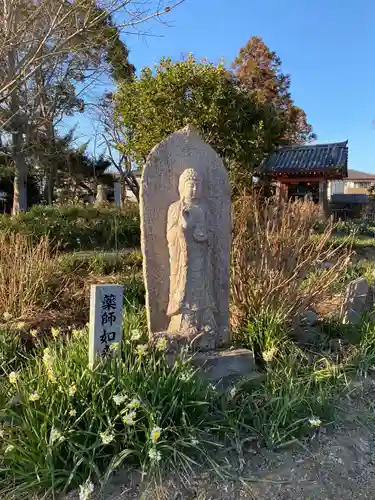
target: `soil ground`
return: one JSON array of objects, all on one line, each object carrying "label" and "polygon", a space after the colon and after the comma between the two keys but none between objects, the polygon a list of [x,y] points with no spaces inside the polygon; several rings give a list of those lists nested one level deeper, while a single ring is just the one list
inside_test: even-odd
[{"label": "soil ground", "polygon": [[[368,379],[350,384],[347,394],[337,404],[338,419],[336,424],[320,430],[318,434],[287,449],[277,450],[253,449],[241,450],[241,459],[238,454],[224,457],[219,472],[228,478],[220,478],[219,474],[212,470],[199,470],[183,480],[176,472],[167,473],[160,487],[141,482],[139,474],[122,471],[117,475],[104,493],[93,496],[97,500],[225,500],[374,500],[375,494],[375,380]],[[77,500],[78,494],[71,494],[63,500]]]}]

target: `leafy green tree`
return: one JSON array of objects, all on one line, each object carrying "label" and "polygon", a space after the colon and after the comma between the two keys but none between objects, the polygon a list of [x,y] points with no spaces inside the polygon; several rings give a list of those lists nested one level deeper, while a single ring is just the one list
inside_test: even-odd
[{"label": "leafy green tree", "polygon": [[256,94],[260,102],[273,103],[282,115],[287,126],[283,137],[281,143],[286,144],[303,144],[316,139],[311,126],[307,121],[305,112],[294,104],[290,91],[291,80],[289,75],[282,73],[281,68],[281,61],[275,52],[271,51],[260,37],[254,36],[247,43],[245,47],[241,48],[238,56],[232,64],[232,68],[237,78],[249,91]]},{"label": "leafy green tree", "polygon": [[195,126],[204,138],[218,153],[225,161],[231,175],[233,185],[237,190],[251,183],[251,173],[264,157],[265,152],[270,151],[284,133],[285,127],[273,104],[259,102],[243,85],[239,85],[234,75],[221,64],[217,66],[206,61],[198,62],[193,56],[189,56],[185,61],[172,62],[170,58],[162,59],[155,69],[144,68],[139,78],[135,77],[121,84],[115,97],[115,124],[121,132],[121,137],[116,146],[118,150],[142,167],[151,149],[170,134],[188,124]]}]

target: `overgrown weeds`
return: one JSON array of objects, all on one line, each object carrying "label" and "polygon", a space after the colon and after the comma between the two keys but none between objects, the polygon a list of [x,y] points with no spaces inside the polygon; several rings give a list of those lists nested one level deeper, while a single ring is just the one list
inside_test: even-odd
[{"label": "overgrown weeds", "polygon": [[[233,219],[234,223],[233,234],[231,277],[231,320],[234,331],[240,332],[250,323],[254,322],[259,314],[274,312],[282,316],[287,321],[294,317],[297,312],[312,306],[330,293],[332,283],[336,281],[348,264],[351,251],[343,245],[335,248],[331,243],[331,237],[335,227],[329,222],[317,233],[314,229],[319,218],[318,207],[312,203],[306,202],[279,201],[275,198],[265,199],[255,191],[238,199],[234,204]],[[311,272],[315,274],[311,280]]]},{"label": "overgrown weeds", "polygon": [[27,236],[18,233],[0,232],[0,323],[25,325],[19,328],[19,332],[25,333],[29,329],[48,330],[53,323],[64,324],[64,328],[85,324],[88,320],[90,285],[104,282],[124,284],[125,296],[130,303],[144,304],[145,291],[140,272],[142,260],[138,252],[107,254],[103,252],[73,253],[59,253],[57,248],[52,245],[46,236],[37,243]]},{"label": "overgrown weeds", "polygon": [[220,448],[228,440],[238,448],[245,441],[254,440],[263,445],[274,448],[298,442],[334,420],[335,397],[347,386],[347,372],[370,370],[375,360],[375,329],[368,324],[368,330],[361,326],[361,336],[355,349],[343,362],[334,362],[326,356],[299,349],[285,335],[277,316],[271,321],[270,316],[253,324],[249,342],[256,342],[263,347],[264,377],[260,384],[245,380],[220,395],[197,374],[183,357],[172,367],[165,361],[162,343],[154,353],[147,346],[145,309],[129,299],[125,303],[123,351],[120,360],[108,360],[90,371],[87,366],[88,330],[73,330],[67,337],[54,330],[54,339],[39,338],[33,351],[17,361],[18,352],[10,349],[1,380],[2,387],[0,415],[0,497],[21,500],[32,492],[55,493],[93,482],[96,489],[105,484],[115,470],[126,464],[140,468],[150,478],[162,468],[184,471],[182,475],[188,476],[191,464],[220,464]]},{"label": "overgrown weeds", "polygon": [[363,319],[362,323],[353,328],[354,338],[348,349],[347,361],[348,367],[350,366],[358,375],[366,377],[375,375],[375,311],[374,311]]},{"label": "overgrown weeds", "polygon": [[141,271],[142,265],[142,253],[138,250],[134,250],[130,252],[118,252],[110,253],[102,251],[65,253],[60,256],[60,265],[63,270],[68,273],[78,270],[99,275],[107,275],[113,273],[122,273],[132,271]]},{"label": "overgrown weeds", "polygon": [[332,420],[334,389],[340,381],[341,374],[324,359],[309,363],[304,353],[290,342],[268,353],[264,381],[255,385],[245,381],[220,394],[196,372],[184,355],[171,367],[166,361],[162,342],[153,353],[146,345],[146,325],[144,309],[127,303],[124,318],[124,338],[121,358],[104,361],[92,370],[87,367],[88,334],[86,329],[74,331],[67,337],[54,330],[54,338],[46,343],[42,338],[31,353],[24,354],[22,363],[7,364],[6,375],[0,374],[3,391],[0,412],[0,496],[13,500],[22,500],[34,492],[52,495],[79,486],[99,489],[104,486],[114,472],[125,465],[138,468],[150,478],[164,470],[180,471],[182,476],[188,477],[192,466],[207,464],[218,468],[220,461],[220,449],[232,444],[237,448],[245,441],[254,440],[263,445],[278,447],[295,442]]}]

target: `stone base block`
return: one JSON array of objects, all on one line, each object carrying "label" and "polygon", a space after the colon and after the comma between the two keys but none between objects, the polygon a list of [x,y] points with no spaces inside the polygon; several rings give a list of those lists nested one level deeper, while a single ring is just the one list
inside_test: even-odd
[{"label": "stone base block", "polygon": [[150,342],[155,345],[161,339],[165,339],[167,342],[167,352],[173,354],[177,354],[181,352],[181,349],[187,348],[191,353],[196,352],[209,352],[222,347],[226,346],[230,343],[231,337],[230,330],[224,329],[218,332],[210,331],[204,331],[200,333],[192,332],[170,332],[168,331],[155,333],[150,336]]},{"label": "stone base block", "polygon": [[200,353],[193,357],[192,361],[195,366],[200,369],[204,378],[213,382],[222,381],[223,386],[227,386],[233,383],[240,377],[248,377],[254,375],[256,372],[256,365],[252,352],[246,349],[239,349],[229,350],[219,350],[211,352]]}]

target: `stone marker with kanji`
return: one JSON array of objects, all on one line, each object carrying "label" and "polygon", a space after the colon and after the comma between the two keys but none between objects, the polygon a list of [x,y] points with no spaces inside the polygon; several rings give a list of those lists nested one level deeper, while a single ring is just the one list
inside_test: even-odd
[{"label": "stone marker with kanji", "polygon": [[122,321],[123,299],[123,286],[110,284],[102,285],[91,285],[90,306],[89,348],[89,363],[91,367],[95,364],[95,361],[115,352],[120,353],[122,337]]}]

